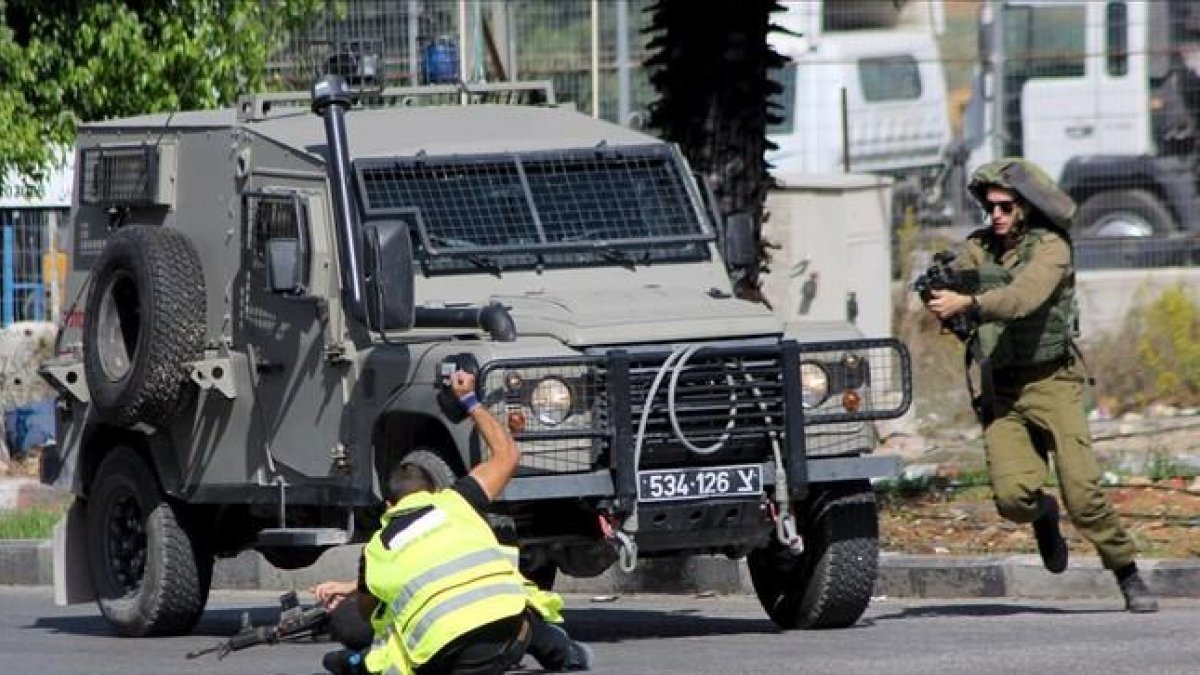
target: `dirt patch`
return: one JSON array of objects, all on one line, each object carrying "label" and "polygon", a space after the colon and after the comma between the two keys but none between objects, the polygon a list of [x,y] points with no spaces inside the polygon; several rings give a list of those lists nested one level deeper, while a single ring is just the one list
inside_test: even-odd
[{"label": "dirt patch", "polygon": [[[881,545],[884,550],[916,554],[981,555],[1037,552],[1030,526],[1011,523],[998,516],[992,503],[990,487],[936,489],[913,495],[884,494],[881,505]],[[1200,555],[1200,494],[1188,490],[1198,488],[1188,479],[1173,479],[1142,486],[1107,487],[1107,492],[1134,539],[1141,556],[1153,558],[1192,558]],[[1069,523],[1064,512],[1062,530],[1073,553],[1094,557],[1096,551]]]},{"label": "dirt patch", "polygon": [[17,477],[38,478],[39,474],[39,457],[41,452],[41,448],[33,448],[19,459],[10,458],[6,460],[0,459],[0,477]]}]

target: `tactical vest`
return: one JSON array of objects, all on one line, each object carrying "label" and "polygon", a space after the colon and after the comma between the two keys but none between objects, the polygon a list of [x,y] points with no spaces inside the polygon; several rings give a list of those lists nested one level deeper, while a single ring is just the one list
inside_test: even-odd
[{"label": "tactical vest", "polygon": [[[1064,279],[1044,304],[1029,315],[1021,319],[984,321],[978,328],[976,334],[983,357],[990,358],[993,370],[1013,366],[1030,366],[1066,358],[1076,331],[1077,306],[1074,288],[1074,270],[1072,266]],[[975,238],[989,257],[979,268],[980,292],[1007,286],[1015,275],[1032,259],[1034,249],[1043,242],[1046,229],[1032,228],[1025,235],[1015,249],[1016,263],[1012,268],[1006,268],[998,262],[1002,253],[997,243],[985,238]]]},{"label": "tactical vest", "polygon": [[[383,526],[364,548],[367,588],[381,602],[371,622],[377,639],[365,662],[370,672],[404,675],[428,661],[455,638],[485,624],[519,614],[528,603],[523,578],[509,556],[500,547],[488,525],[468,502],[452,489],[435,492],[420,492],[407,496],[383,515]],[[408,520],[404,528],[388,528],[396,517]]]}]

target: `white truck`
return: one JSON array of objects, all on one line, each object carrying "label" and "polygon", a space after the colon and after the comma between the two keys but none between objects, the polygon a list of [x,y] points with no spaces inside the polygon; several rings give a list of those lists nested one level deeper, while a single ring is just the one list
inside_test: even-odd
[{"label": "white truck", "polygon": [[1100,237],[1141,238],[1144,253],[1154,253],[1161,260],[1187,261],[1197,226],[1196,138],[1200,75],[1200,7],[1185,1],[991,0],[982,6],[979,38],[980,54],[971,101],[967,111],[965,141],[970,150],[968,169],[1001,156],[1022,155],[1044,167],[1081,206],[1076,230],[1081,241]]},{"label": "white truck", "polygon": [[[774,175],[795,174],[871,173],[896,179],[894,218],[901,218],[906,205],[922,208],[939,200],[918,198],[936,188],[943,165],[943,153],[952,136],[947,101],[946,81],[935,37],[944,23],[941,1],[897,3],[860,0],[845,0],[838,2],[783,2],[785,11],[772,16],[775,24],[785,30],[771,33],[771,46],[790,61],[774,77],[783,89],[776,99],[781,120],[771,127],[768,138],[777,147],[766,154]],[[936,214],[922,213],[923,219]]]}]

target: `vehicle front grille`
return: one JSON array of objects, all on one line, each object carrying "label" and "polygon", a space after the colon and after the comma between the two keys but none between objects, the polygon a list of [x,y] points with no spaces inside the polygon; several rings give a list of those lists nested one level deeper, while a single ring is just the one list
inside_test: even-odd
[{"label": "vehicle front grille", "polygon": [[[658,380],[642,435],[641,466],[651,466],[677,463],[686,459],[690,464],[716,463],[762,459],[770,450],[770,434],[782,434],[784,427],[784,392],[780,360],[777,355],[743,355],[701,350],[682,362],[669,363],[660,355],[649,357],[632,356],[629,364],[631,435],[636,444],[643,413],[656,378]],[[688,443],[704,452],[687,448]]]},{"label": "vehicle front grille", "polygon": [[[812,457],[855,454],[872,449],[871,421],[903,415],[911,400],[911,371],[907,352],[897,340],[879,339],[782,345],[698,345],[677,350],[667,346],[652,350],[618,349],[568,357],[493,361],[483,371],[482,401],[498,416],[507,420],[522,448],[522,469],[539,473],[571,473],[633,466],[635,448],[637,468],[724,465],[773,461],[776,442],[785,459],[799,453]],[[555,379],[570,390],[571,413],[557,424],[539,420],[531,407],[532,393],[539,382]],[[801,411],[801,364],[818,365],[828,381],[828,396]],[[804,437],[788,439],[787,427]]]}]

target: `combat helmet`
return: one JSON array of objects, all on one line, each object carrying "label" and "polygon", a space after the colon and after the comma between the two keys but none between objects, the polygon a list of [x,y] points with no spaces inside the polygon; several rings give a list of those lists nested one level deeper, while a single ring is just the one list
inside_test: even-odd
[{"label": "combat helmet", "polygon": [[982,165],[973,172],[967,188],[981,206],[986,202],[987,187],[994,186],[1012,190],[1046,218],[1051,224],[1065,232],[1070,229],[1077,210],[1075,202],[1036,164],[1023,158],[1004,158]]}]

